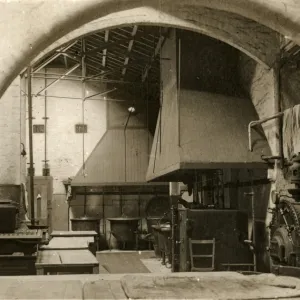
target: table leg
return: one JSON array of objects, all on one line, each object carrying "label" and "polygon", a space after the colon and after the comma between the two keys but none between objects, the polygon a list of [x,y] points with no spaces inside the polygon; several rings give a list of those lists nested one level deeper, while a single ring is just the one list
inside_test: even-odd
[{"label": "table leg", "polygon": [[99,274],[99,266],[95,266],[94,268],[93,266],[93,274]]},{"label": "table leg", "polygon": [[37,274],[38,275],[45,275],[44,268],[39,268],[36,270]]}]

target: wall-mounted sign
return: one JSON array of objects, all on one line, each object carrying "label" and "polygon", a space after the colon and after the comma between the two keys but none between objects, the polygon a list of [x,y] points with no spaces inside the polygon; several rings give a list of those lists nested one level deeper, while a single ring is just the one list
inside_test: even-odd
[{"label": "wall-mounted sign", "polygon": [[75,127],[75,132],[78,133],[87,133],[87,125],[85,124],[76,124]]},{"label": "wall-mounted sign", "polygon": [[33,133],[44,133],[45,131],[45,126],[42,124],[36,124],[34,125],[33,126]]}]

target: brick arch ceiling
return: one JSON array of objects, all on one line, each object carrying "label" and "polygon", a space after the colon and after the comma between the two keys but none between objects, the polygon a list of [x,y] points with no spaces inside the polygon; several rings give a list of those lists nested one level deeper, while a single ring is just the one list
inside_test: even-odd
[{"label": "brick arch ceiling", "polygon": [[[221,32],[229,24],[233,24],[238,19],[243,17],[257,22],[258,28],[252,27],[248,29],[241,27],[250,35],[254,31],[258,34],[266,29],[258,26],[260,24],[289,37],[300,45],[300,2],[292,0],[189,0],[87,0],[83,1],[73,0],[65,0],[47,1],[37,0],[35,1],[13,1],[0,4],[0,32],[1,36],[0,45],[0,61],[1,65],[0,74],[0,96],[19,73],[42,51],[65,35],[94,20],[100,20],[104,17],[117,12],[124,13],[128,10],[136,8],[150,7],[180,19],[187,19],[197,25],[195,18],[201,19],[203,15],[203,8],[224,13],[232,13],[232,19],[220,21],[217,16],[212,18],[216,20],[213,26]],[[241,47],[244,51],[256,57],[255,53]],[[135,22],[136,15],[131,15],[131,22]],[[239,31],[240,22],[234,30]],[[123,18],[119,16],[119,25]],[[115,18],[111,18],[112,24]],[[262,60],[258,56],[256,60]]]}]

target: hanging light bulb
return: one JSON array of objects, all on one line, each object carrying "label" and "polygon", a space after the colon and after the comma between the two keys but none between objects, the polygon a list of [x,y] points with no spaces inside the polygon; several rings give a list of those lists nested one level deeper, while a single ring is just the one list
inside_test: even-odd
[{"label": "hanging light bulb", "polygon": [[130,113],[134,113],[136,110],[134,106],[130,106],[128,109],[128,110]]}]

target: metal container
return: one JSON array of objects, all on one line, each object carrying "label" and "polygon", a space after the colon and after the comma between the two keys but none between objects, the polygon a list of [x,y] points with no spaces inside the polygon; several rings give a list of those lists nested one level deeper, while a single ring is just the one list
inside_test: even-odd
[{"label": "metal container", "polygon": [[0,200],[0,233],[12,233],[15,231],[16,227],[16,216],[18,212],[18,210],[16,206],[12,204],[14,202],[11,200]]},{"label": "metal container", "polygon": [[75,218],[71,219],[72,229],[72,231],[96,231],[99,235],[100,233],[100,220],[99,218],[87,217],[82,217],[80,218]]},{"label": "metal container", "polygon": [[147,226],[148,232],[153,234],[153,227],[151,226],[156,225],[160,225],[158,224],[168,222],[168,220],[164,218],[160,217],[147,217],[146,220],[147,222]]},{"label": "metal container", "polygon": [[136,233],[138,229],[140,218],[131,218],[121,217],[119,218],[110,218],[106,219],[109,220],[110,224],[111,232],[118,242],[134,242],[136,238]]}]

